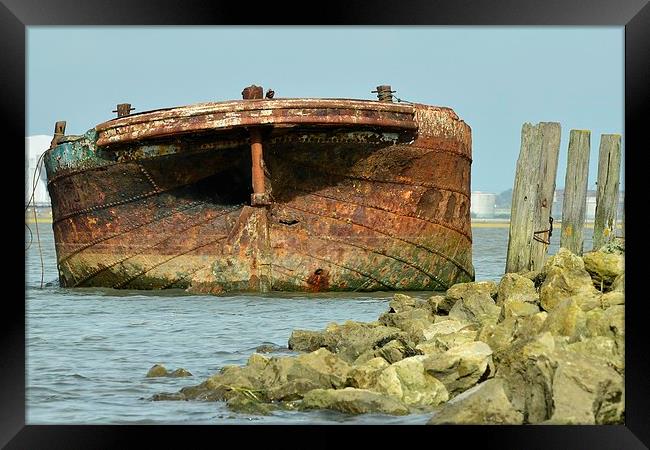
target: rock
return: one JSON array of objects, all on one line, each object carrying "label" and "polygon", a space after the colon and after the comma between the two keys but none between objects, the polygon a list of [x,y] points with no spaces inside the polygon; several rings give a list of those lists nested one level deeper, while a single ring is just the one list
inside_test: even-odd
[{"label": "rock", "polygon": [[426,341],[434,339],[437,335],[441,335],[446,334],[457,332],[463,329],[471,327],[472,325],[453,319],[443,321],[435,322],[423,330],[423,336]]},{"label": "rock", "polygon": [[369,390],[352,388],[349,387],[341,390],[327,389],[315,389],[305,394],[302,405],[306,409],[330,409],[349,414],[381,413],[395,415],[405,415],[409,413],[409,408],[394,398],[382,395],[378,393]]},{"label": "rock", "polygon": [[508,387],[510,401],[516,410],[522,413],[526,423],[538,423],[548,419],[552,411],[552,367],[548,360],[541,357],[555,350],[555,343],[553,337],[550,333],[544,333],[527,340],[522,339],[498,355],[496,378],[504,379]]},{"label": "rock", "polygon": [[475,341],[478,334],[478,330],[471,328],[460,329],[459,331],[445,334],[438,334],[430,340],[421,343],[416,346],[416,349],[421,350],[424,354],[441,353],[453,347],[463,344]]},{"label": "rock", "polygon": [[523,301],[519,299],[510,297],[506,299],[502,304],[502,308],[500,313],[499,320],[502,320],[511,317],[520,317],[529,316],[540,312],[539,307],[534,303]]},{"label": "rock", "polygon": [[344,360],[350,363],[354,362],[360,355],[369,350],[379,349],[392,340],[399,339],[404,342],[408,341],[408,335],[398,328],[370,324],[359,322],[348,321],[341,325],[335,324],[329,324],[324,333],[324,343],[326,348],[340,357]]},{"label": "rock", "polygon": [[557,254],[548,259],[543,269],[546,273],[546,278],[540,289],[540,302],[543,309],[550,312],[562,301],[569,298],[574,298],[585,311],[600,306],[600,293],[594,287],[589,273],[585,270],[583,260],[566,249],[560,248]]},{"label": "rock", "polygon": [[270,388],[266,391],[266,396],[269,401],[277,402],[281,401],[285,402],[298,400],[302,398],[304,394],[314,389],[321,388],[320,384],[308,379],[301,378],[297,378],[282,384],[277,385]]},{"label": "rock", "polygon": [[609,287],[617,277],[624,273],[624,254],[608,253],[598,251],[585,253],[583,257],[585,268],[591,276],[596,287],[600,288],[602,282],[604,287]]},{"label": "rock", "polygon": [[545,280],[546,274],[543,270],[535,270],[533,271],[523,271],[518,274],[532,281],[536,290],[538,290]]},{"label": "rock", "polygon": [[[295,400],[308,390],[316,388],[341,388],[345,386],[350,366],[336,355],[323,348],[313,352],[301,354],[296,357],[277,357],[267,358],[258,354],[252,354],[246,366],[226,366],[218,373],[197,386],[186,387],[180,390],[187,399],[193,399],[210,401],[227,400],[241,393],[256,401],[287,400]],[[247,408],[250,402],[244,402]],[[252,392],[255,396],[248,395]]]},{"label": "rock", "polygon": [[445,297],[440,295],[435,295],[428,298],[427,301],[430,310],[432,314],[445,313],[449,312],[441,310],[443,309],[439,309],[440,304],[444,305]]},{"label": "rock", "polygon": [[615,305],[621,305],[625,303],[624,293],[620,291],[612,291],[606,293],[602,295],[601,300],[601,304],[604,309],[608,308]]},{"label": "rock", "polygon": [[405,358],[421,354],[421,352],[415,348],[408,342],[401,338],[392,340],[378,348],[368,350],[358,357],[354,362],[354,364],[362,364],[374,358],[379,357],[391,364]]},{"label": "rock", "polygon": [[[624,361],[625,347],[625,336],[624,309],[624,305],[614,305],[604,310],[598,308],[592,311],[587,312],[587,321],[586,325],[588,338],[602,338],[611,339],[615,342],[617,359],[609,362],[617,369],[622,372],[623,366],[620,364]],[[602,354],[608,354],[606,350],[601,349]],[[608,342],[601,339],[595,342]]]},{"label": "rock", "polygon": [[540,333],[543,325],[546,320],[548,313],[542,311],[529,316],[511,317],[505,319],[497,324],[486,324],[480,330],[476,340],[486,342],[494,352],[495,360],[497,362],[500,353],[509,350],[514,344],[522,345]]},{"label": "rock", "polygon": [[[274,365],[278,365],[278,360],[287,360],[291,358],[275,358],[269,359],[254,352],[250,357],[246,366],[225,366],[217,373],[196,386],[187,386],[179,390],[186,400],[217,401],[227,400],[243,393],[260,401],[267,401],[265,394],[267,388],[278,382],[274,377],[270,377],[264,372],[268,369],[272,370]],[[247,394],[251,392],[255,393],[255,397]]]},{"label": "rock", "polygon": [[[283,347],[273,344],[262,344],[256,348],[256,352],[261,353],[272,353],[284,351],[288,348]],[[316,349],[315,347],[314,350]]]},{"label": "rock", "polygon": [[407,358],[393,364],[381,372],[378,377],[375,387],[377,391],[398,399],[406,405],[420,407],[432,407],[448,400],[449,396],[446,388],[440,381],[425,372],[422,360],[423,356],[416,356]]},{"label": "rock", "polygon": [[475,384],[493,375],[495,370],[492,359],[492,350],[485,342],[475,341],[452,348],[442,354],[427,356],[423,361],[423,365],[427,373],[443,383],[452,397],[466,390]]},{"label": "rock", "polygon": [[415,308],[417,303],[415,298],[399,293],[395,293],[393,299],[389,303],[389,312],[398,313],[406,312]]},{"label": "rock", "polygon": [[294,358],[276,358],[289,360],[289,364],[273,365],[275,358],[271,359],[265,370],[267,374],[270,367],[270,372],[274,375],[279,375],[279,379],[289,381],[296,379],[304,379],[312,381],[321,387],[328,387],[341,388],[345,386],[348,373],[351,367],[342,359],[326,349],[322,348],[318,350],[310,353],[302,354]]},{"label": "rock", "polygon": [[265,369],[268,364],[270,360],[269,358],[257,353],[253,353],[249,358],[246,365],[249,368],[257,371],[261,371]]},{"label": "rock", "polygon": [[[295,357],[277,357],[267,358],[258,354],[253,354],[249,359],[247,366],[242,368],[236,367],[229,368],[208,380],[213,391],[243,390],[261,392],[252,400],[279,401],[291,401],[299,399],[307,392],[317,388],[341,388],[345,386],[350,365],[323,347],[313,352],[301,354]],[[244,402],[248,408],[250,402]]]},{"label": "rock", "polygon": [[517,327],[517,317],[510,317],[496,324],[492,323],[487,323],[482,326],[478,333],[476,340],[486,343],[493,351],[497,353],[503,349],[508,348],[515,338],[515,334]]},{"label": "rock", "polygon": [[601,247],[598,251],[606,253],[623,254],[625,253],[625,242],[624,238],[614,238],[606,244]]},{"label": "rock", "polygon": [[541,272],[548,274],[549,270],[554,267],[569,270],[574,270],[579,271],[584,270],[584,263],[582,259],[564,247],[561,247],[556,254],[551,256],[546,260]]},{"label": "rock", "polygon": [[449,317],[458,321],[468,323],[477,323],[481,324],[487,322],[496,323],[501,313],[501,308],[497,306],[491,296],[484,292],[475,292],[477,293],[464,294],[464,296],[457,300],[449,312]]},{"label": "rock", "polygon": [[542,332],[543,327],[549,315],[546,311],[542,311],[535,314],[516,318],[516,322],[515,339],[525,341],[532,339],[537,335]]},{"label": "rock", "polygon": [[624,339],[625,335],[625,310],[623,305],[615,305],[605,310],[603,316],[609,329],[613,334],[615,338],[619,337]]},{"label": "rock", "polygon": [[253,367],[225,366],[216,374],[210,377],[198,386],[209,390],[221,392],[228,389],[232,386],[251,390],[255,390],[262,387],[258,374],[259,369]]},{"label": "rock", "polygon": [[293,330],[288,342],[288,348],[292,350],[311,352],[325,346],[323,333],[321,332],[305,330]]},{"label": "rock", "polygon": [[376,357],[352,368],[348,373],[347,385],[360,389],[370,389],[375,385],[378,377],[381,372],[390,365],[383,357]]},{"label": "rock", "polygon": [[445,348],[441,348],[439,343],[432,341],[426,341],[417,345],[416,348],[418,350],[424,355],[428,355],[441,353],[447,350]]},{"label": "rock", "polygon": [[448,313],[443,314],[445,315],[435,315],[434,318],[434,323],[436,323],[450,320],[449,316],[447,315]]},{"label": "rock", "polygon": [[586,313],[587,318],[586,325],[588,337],[602,336],[614,338],[616,340],[624,340],[625,335],[624,312],[624,305],[613,305],[604,310],[599,308]]},{"label": "rock", "polygon": [[586,321],[587,335],[588,337],[603,336],[614,335],[607,328],[604,317],[604,309],[597,308],[586,312]]},{"label": "rock", "polygon": [[549,331],[553,334],[558,335],[570,337],[570,342],[574,342],[588,336],[587,323],[587,317],[584,311],[580,307],[574,298],[568,298],[559,302],[557,306],[549,313],[542,327],[542,331]]},{"label": "rock", "polygon": [[186,400],[186,396],[182,393],[180,392],[176,392],[178,393],[158,393],[154,394],[151,398],[152,401],[177,401]]},{"label": "rock", "polygon": [[271,404],[267,403],[262,399],[258,398],[254,392],[248,391],[241,391],[232,394],[226,401],[228,407],[233,411],[245,414],[262,415],[269,415],[274,408]]},{"label": "rock", "polygon": [[625,366],[624,355],[620,353],[616,340],[614,338],[602,336],[595,336],[584,340],[567,345],[566,349],[575,352],[600,360],[604,364],[614,368],[620,374],[622,374]]},{"label": "rock", "polygon": [[457,301],[463,298],[476,294],[485,294],[493,299],[496,298],[497,292],[497,284],[492,281],[484,281],[480,282],[472,282],[455,284],[447,290],[444,301],[438,305],[438,309],[443,312],[449,312]]},{"label": "rock", "polygon": [[428,424],[432,425],[453,424],[523,424],[523,415],[514,408],[507,397],[503,380],[499,379],[490,379],[466,391],[445,404],[431,419]]},{"label": "rock", "polygon": [[508,273],[503,276],[498,284],[496,304],[501,307],[506,300],[516,300],[522,302],[526,302],[535,303],[539,301],[539,296],[536,292],[534,282],[530,279],[515,273]]},{"label": "rock", "polygon": [[422,331],[434,322],[433,316],[428,309],[411,309],[403,312],[391,312],[382,314],[379,318],[379,322],[385,326],[398,328],[407,333],[411,340],[417,343],[424,339]]},{"label": "rock", "polygon": [[247,389],[235,385],[231,386],[223,384],[213,384],[207,382],[207,380],[200,384],[195,386],[189,386],[183,387],[180,391],[183,400],[214,401],[226,401],[233,396],[237,395],[237,391],[241,389]]},{"label": "rock", "polygon": [[146,375],[147,378],[156,377],[184,377],[193,376],[190,372],[183,368],[178,368],[173,371],[169,371],[162,365],[156,364],[151,367]]},{"label": "rock", "polygon": [[496,298],[498,287],[497,283],[493,281],[477,281],[475,282],[461,283],[451,286],[446,293],[446,297],[452,297],[458,299],[462,298],[466,294],[470,292],[478,292],[485,293],[491,296],[493,299]]},{"label": "rock", "polygon": [[454,346],[464,343],[474,341],[477,335],[478,331],[475,324],[467,324],[454,319],[443,320],[436,322],[423,330],[423,335],[426,340],[415,347],[420,350],[425,354],[438,353],[443,352]]},{"label": "rock", "polygon": [[620,356],[624,361],[625,355],[625,332],[624,309],[623,305],[614,305],[606,310],[604,314],[604,318],[607,322],[612,333],[617,346],[617,349]]},{"label": "rock", "polygon": [[379,357],[381,357],[391,364],[406,358],[418,355],[421,353],[409,344],[400,339],[396,339],[389,342],[379,349],[375,350],[375,354]]},{"label": "rock", "polygon": [[610,367],[593,358],[589,358],[579,353],[566,351],[558,351],[553,356],[557,365],[553,377],[553,410],[549,423],[562,424],[619,424],[623,422],[624,405],[623,400],[623,377]]},{"label": "rock", "polygon": [[168,371],[164,366],[157,364],[156,364],[150,368],[146,375],[146,377],[165,377],[168,375]]},{"label": "rock", "polygon": [[558,340],[549,331],[540,333],[534,337],[526,340],[523,346],[521,346],[521,356],[526,359],[534,359],[554,351],[558,346]]},{"label": "rock", "polygon": [[[558,348],[556,341],[548,331],[527,342],[515,345],[500,358],[496,377],[506,379],[510,399],[515,409],[523,413],[526,423],[590,424],[597,423],[618,423],[622,416],[622,377],[611,367],[600,359],[592,357],[576,344],[568,344],[567,349]],[[580,351],[569,351],[573,345],[575,349]]]},{"label": "rock", "polygon": [[625,275],[624,273],[615,278],[610,288],[612,292],[624,292],[625,280]]},{"label": "rock", "polygon": [[[348,321],[341,325],[334,323],[329,324],[323,332],[318,332],[302,330],[294,330],[289,340],[289,348],[294,350],[313,351],[319,348],[325,348],[350,363],[354,362],[360,355],[365,354],[367,360],[375,356],[373,352],[394,339],[400,339],[405,342],[409,341],[407,333],[396,327],[387,327],[380,323],[368,323]],[[410,298],[399,293],[403,298]],[[420,310],[426,315],[426,310]],[[404,318],[404,322],[409,321]]]}]

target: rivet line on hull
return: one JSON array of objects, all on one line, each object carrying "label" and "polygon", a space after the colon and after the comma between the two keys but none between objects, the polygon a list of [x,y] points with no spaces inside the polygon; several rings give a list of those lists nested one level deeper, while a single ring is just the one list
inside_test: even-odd
[{"label": "rivet line on hull", "polygon": [[101,272],[111,268],[145,252],[167,241],[192,228],[206,224],[240,209],[244,205],[238,205],[238,206],[230,208],[221,213],[202,221],[196,222],[185,228],[180,230],[176,230],[164,239],[144,248],[133,254],[131,254],[109,265],[101,267],[96,269],[74,284],[74,287],[77,287],[94,277]]},{"label": "rivet line on hull", "polygon": [[287,204],[283,205],[285,206],[309,214],[342,222],[359,226],[389,237],[403,242],[433,253],[447,260],[455,265],[469,275],[472,275],[461,263],[439,251],[421,245],[395,236],[393,236],[388,233],[380,231],[366,225],[356,222],[350,220],[349,222],[345,219],[329,216],[324,214],[318,213]]}]

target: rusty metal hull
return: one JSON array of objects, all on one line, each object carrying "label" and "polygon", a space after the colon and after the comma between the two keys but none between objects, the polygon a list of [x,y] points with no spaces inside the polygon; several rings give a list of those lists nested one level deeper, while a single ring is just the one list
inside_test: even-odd
[{"label": "rusty metal hull", "polygon": [[[199,294],[238,291],[314,291],[443,290],[455,283],[473,280],[470,216],[471,129],[449,109],[419,105],[398,105],[364,101],[294,99],[229,102],[165,110],[122,118],[101,124],[83,136],[62,138],[44,157],[53,209],[53,225],[61,286],[98,286],[134,289],[182,288]],[[270,204],[252,207],[251,154],[249,132],[252,126],[260,132],[263,144],[264,188]]]}]

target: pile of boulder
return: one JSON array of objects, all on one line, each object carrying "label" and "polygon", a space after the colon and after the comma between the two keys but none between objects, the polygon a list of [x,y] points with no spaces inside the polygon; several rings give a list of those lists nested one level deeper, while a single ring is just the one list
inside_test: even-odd
[{"label": "pile of boulder", "polygon": [[624,248],[618,242],[580,257],[563,248],[548,260],[541,271],[504,275],[499,282],[487,281],[456,284],[445,293],[425,299],[395,293],[388,310],[371,323],[349,321],[342,324],[331,323],[322,331],[294,330],[288,342],[288,348],[300,353],[295,356],[266,356],[255,352],[244,366],[228,366],[199,385],[186,387],[175,393],[156,394],[153,400],[192,400],[225,401],[232,410],[264,415],[275,409],[329,409],[351,414],[378,413],[397,415],[432,412],[431,424],[618,424],[624,421]]}]

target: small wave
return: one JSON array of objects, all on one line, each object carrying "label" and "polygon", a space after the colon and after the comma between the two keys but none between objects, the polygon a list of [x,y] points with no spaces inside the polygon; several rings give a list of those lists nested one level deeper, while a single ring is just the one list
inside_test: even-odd
[{"label": "small wave", "polygon": [[62,393],[51,387],[41,386],[27,386],[26,389],[26,393],[29,395],[44,395],[49,394],[54,396],[55,395],[59,395]]},{"label": "small wave", "polygon": [[160,420],[146,419],[135,419],[131,420],[112,420],[105,423],[120,425],[143,425],[156,424],[160,424],[161,422]]},{"label": "small wave", "polygon": [[84,336],[82,339],[82,341],[98,341],[105,340],[108,338],[105,336],[100,336],[90,335],[88,336]]}]

